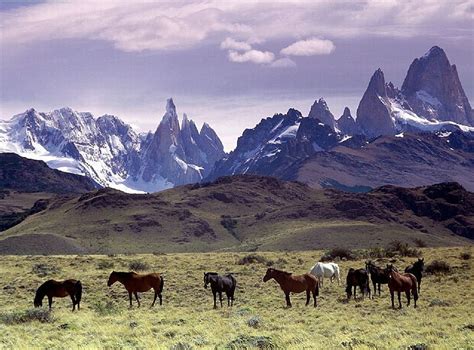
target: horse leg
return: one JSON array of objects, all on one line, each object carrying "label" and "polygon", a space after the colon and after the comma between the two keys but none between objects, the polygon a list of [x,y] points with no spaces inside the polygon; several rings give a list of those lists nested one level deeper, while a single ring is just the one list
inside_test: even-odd
[{"label": "horse leg", "polygon": [[354,300],[356,300],[356,295],[357,285],[355,285],[354,288]]},{"label": "horse leg", "polygon": [[290,307],[288,308],[292,307],[290,299],[290,292],[285,292],[285,296],[287,305],[287,307]]},{"label": "horse leg", "polygon": [[70,296],[73,304],[73,308],[72,311],[75,311],[76,301],[73,295],[71,294]]},{"label": "horse leg", "polygon": [[222,309],[223,305],[222,300],[223,300],[222,296],[222,292],[220,291],[219,290],[219,295],[220,305]]},{"label": "horse leg", "polygon": [[217,293],[218,292],[213,291],[214,305],[214,309],[218,308],[217,307],[216,299]]},{"label": "horse leg", "polygon": [[399,304],[399,309],[403,308],[402,307],[401,300],[401,292],[399,291],[397,292]]},{"label": "horse leg", "polygon": [[[378,287],[379,297],[381,294],[381,282],[380,284],[379,282]],[[374,289],[374,294],[375,292],[375,287]]]},{"label": "horse leg", "polygon": [[52,296],[48,296],[48,302],[50,311],[52,309],[52,305],[53,299],[52,301]]},{"label": "horse leg", "polygon": [[421,281],[421,277],[418,281],[417,279],[418,287],[418,293],[420,293]]},{"label": "horse leg", "polygon": [[408,290],[404,293],[406,294],[407,302],[407,308],[410,304],[410,290]]},{"label": "horse leg", "polygon": [[312,292],[314,301],[314,307],[318,306],[317,305],[316,293],[316,289],[315,288]]},{"label": "horse leg", "polygon": [[377,288],[377,283],[373,281],[372,280],[373,285],[374,293],[372,296],[372,298],[373,300],[376,294]]},{"label": "horse leg", "polygon": [[130,308],[132,308],[132,292],[131,291],[127,292],[129,293],[129,296]]},{"label": "horse leg", "polygon": [[137,292],[134,292],[135,297],[138,304],[138,307],[140,307],[140,303]]},{"label": "horse leg", "polygon": [[395,308],[394,303],[394,291],[392,290],[390,290],[391,299],[392,309],[393,309]]},{"label": "horse leg", "polygon": [[310,299],[310,291],[308,288],[306,291],[306,307],[309,303]]},{"label": "horse leg", "polygon": [[152,308],[155,304],[155,302],[157,298],[158,294],[159,293],[155,290],[154,298],[153,302],[151,306]]}]

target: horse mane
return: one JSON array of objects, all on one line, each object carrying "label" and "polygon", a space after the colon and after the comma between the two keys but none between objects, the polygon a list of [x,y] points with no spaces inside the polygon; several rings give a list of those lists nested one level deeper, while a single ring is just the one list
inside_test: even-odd
[{"label": "horse mane", "polygon": [[113,273],[114,273],[119,277],[128,277],[132,275],[137,275],[137,273],[133,271],[129,272],[123,272],[113,271]]},{"label": "horse mane", "polygon": [[211,275],[218,275],[218,273],[216,272],[207,272],[204,274]]},{"label": "horse mane", "polygon": [[275,269],[273,269],[275,272],[286,275],[292,275],[292,273],[281,270]]}]

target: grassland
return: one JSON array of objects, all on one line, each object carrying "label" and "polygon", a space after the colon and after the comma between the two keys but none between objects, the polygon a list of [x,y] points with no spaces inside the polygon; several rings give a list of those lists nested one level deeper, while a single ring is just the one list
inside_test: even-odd
[{"label": "grassland", "polygon": [[[318,308],[304,307],[304,295],[292,295],[293,308],[286,310],[282,293],[274,280],[263,284],[262,277],[268,267],[264,264],[237,265],[237,261],[247,253],[206,253],[186,254],[94,256],[0,256],[0,348],[161,348],[165,349],[252,348],[330,349],[339,348],[358,349],[377,348],[384,349],[405,348],[417,344],[424,344],[431,349],[474,349],[473,284],[472,261],[460,258],[462,252],[473,253],[472,248],[455,247],[451,248],[426,248],[421,251],[428,263],[435,259],[447,261],[453,269],[448,275],[429,275],[423,282],[418,308],[391,309],[387,286],[383,288],[382,297],[346,302],[343,283],[328,284],[322,289]],[[151,292],[141,294],[142,307],[129,309],[126,292],[121,285],[105,286],[110,270],[128,270],[130,262],[144,262],[150,271],[163,272],[165,277],[164,305],[149,309],[153,296]],[[41,322],[34,318],[20,317],[30,312],[35,290],[45,279],[79,278],[85,286],[81,312],[71,313],[69,298],[55,299],[51,318]],[[203,288],[202,277],[204,271],[233,272],[239,281],[234,308],[212,309],[212,297],[210,291]],[[322,251],[257,253],[274,262],[273,266],[297,273],[306,272],[322,255]],[[344,277],[349,267],[363,267],[364,259],[354,261],[342,261],[340,264]],[[395,265],[402,268],[414,259],[396,257]],[[41,270],[47,275],[40,278]]]}]

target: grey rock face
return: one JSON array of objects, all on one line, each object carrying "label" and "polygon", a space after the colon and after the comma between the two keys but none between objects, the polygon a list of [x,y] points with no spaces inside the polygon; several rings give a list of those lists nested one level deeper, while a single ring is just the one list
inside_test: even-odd
[{"label": "grey rock face", "polygon": [[320,100],[315,101],[310,110],[308,117],[311,118],[320,120],[323,123],[329,126],[332,130],[336,130],[335,129],[336,124],[334,116],[330,111],[325,100],[322,98],[318,99]]},{"label": "grey rock face", "polygon": [[461,124],[474,126],[474,117],[471,106],[462,87],[455,65],[451,65],[443,49],[435,45],[423,56],[414,60],[409,69],[401,89],[412,109],[415,113],[428,119],[433,119],[445,121],[452,121]]},{"label": "grey rock face", "polygon": [[352,116],[349,108],[345,107],[343,114],[337,121],[337,126],[342,133],[348,135],[357,135],[362,133],[356,122]]}]

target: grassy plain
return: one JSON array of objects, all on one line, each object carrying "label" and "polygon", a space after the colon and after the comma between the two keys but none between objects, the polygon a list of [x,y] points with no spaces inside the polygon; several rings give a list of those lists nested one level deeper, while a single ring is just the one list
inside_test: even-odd
[{"label": "grassy plain", "polygon": [[[382,297],[346,302],[344,292],[345,276],[349,267],[364,267],[364,259],[340,262],[343,278],[341,285],[327,283],[321,291],[317,308],[304,307],[304,294],[292,296],[293,308],[286,310],[282,292],[274,281],[261,282],[267,266],[263,264],[238,265],[237,261],[249,253],[207,253],[151,255],[7,256],[0,256],[0,348],[55,348],[59,349],[86,348],[239,349],[245,348],[334,349],[366,349],[371,348],[390,349],[405,348],[422,343],[430,349],[474,349],[474,288],[472,268],[472,259],[464,260],[459,255],[473,248],[454,247],[450,248],[423,248],[423,255],[428,263],[436,259],[448,262],[453,271],[445,275],[429,275],[423,280],[418,309],[404,305],[402,310],[391,310],[388,289],[383,286]],[[130,263],[139,261],[149,265],[149,270],[163,273],[165,277],[164,304],[150,309],[153,293],[141,293],[142,307],[129,309],[127,293],[119,283],[108,289],[106,283],[110,270],[128,270]],[[84,288],[81,312],[71,313],[69,298],[55,299],[49,323],[25,317],[31,309],[35,289],[45,280],[50,279],[78,278],[82,281]],[[233,272],[238,280],[235,307],[213,310],[211,292],[203,288],[202,277],[204,271]],[[258,254],[274,262],[274,266],[297,274],[306,272],[322,255],[323,251],[304,251],[300,252],[263,252]],[[395,265],[402,269],[415,259],[398,257]],[[44,270],[47,275],[40,277],[37,272]],[[378,264],[384,264],[389,260],[380,260]]]}]

